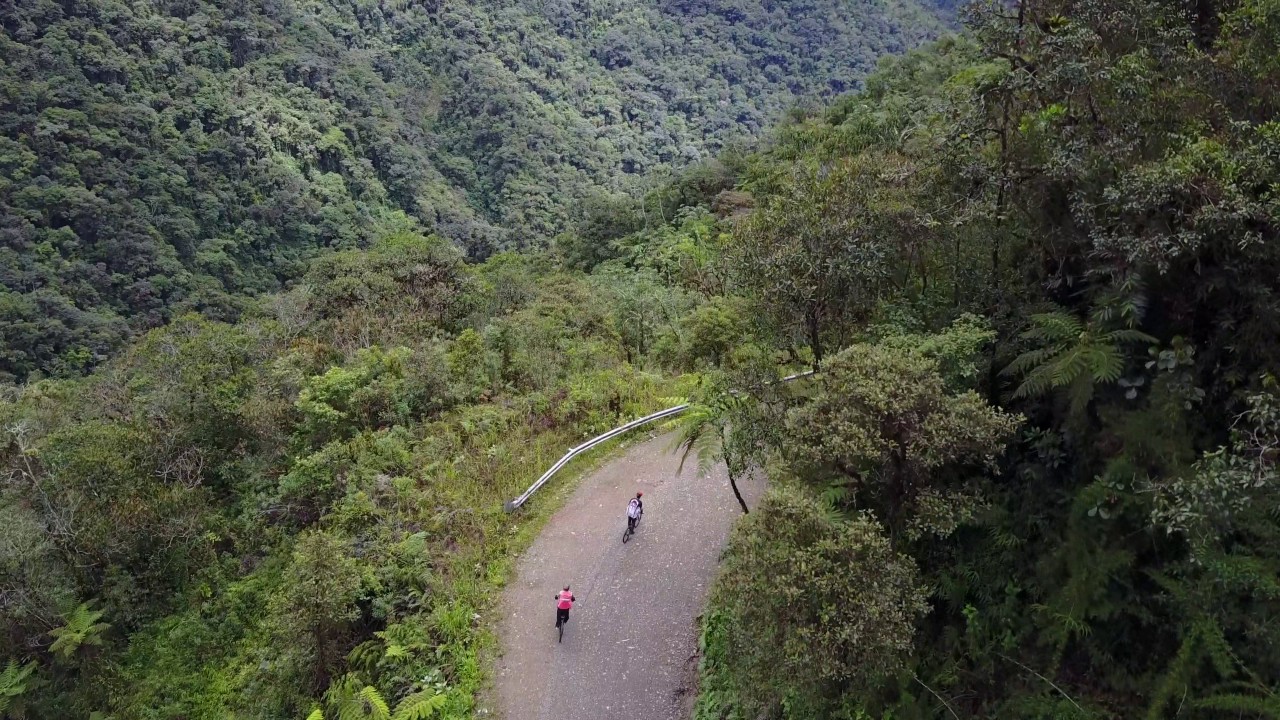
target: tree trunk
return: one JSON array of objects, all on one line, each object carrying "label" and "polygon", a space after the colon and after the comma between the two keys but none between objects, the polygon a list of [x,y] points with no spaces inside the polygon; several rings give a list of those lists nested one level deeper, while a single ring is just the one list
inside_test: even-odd
[{"label": "tree trunk", "polygon": [[313,668],[313,687],[317,693],[327,687],[332,676],[329,647],[326,633],[321,625],[317,624],[312,627],[312,633],[316,648],[316,656]]},{"label": "tree trunk", "polygon": [[822,359],[822,352],[820,326],[818,310],[812,307],[806,314],[806,326],[808,337],[813,355],[813,371],[818,372]]},{"label": "tree trunk", "polygon": [[735,474],[732,470],[727,470],[728,478],[733,492],[737,500],[741,507],[744,514],[749,514],[749,508],[742,495],[737,484]]}]

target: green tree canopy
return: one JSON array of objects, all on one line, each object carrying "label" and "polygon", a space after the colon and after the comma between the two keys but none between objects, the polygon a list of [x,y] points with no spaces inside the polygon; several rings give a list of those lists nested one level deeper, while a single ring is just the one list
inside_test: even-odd
[{"label": "green tree canopy", "polygon": [[732,676],[748,713],[773,713],[782,703],[818,717],[831,709],[822,704],[838,686],[861,686],[890,677],[903,667],[913,648],[913,626],[926,610],[925,595],[914,561],[894,551],[878,522],[864,515],[842,520],[830,517],[821,504],[796,488],[770,491],[756,511],[742,520],[730,543],[718,587],[727,629],[723,652],[734,657]]}]

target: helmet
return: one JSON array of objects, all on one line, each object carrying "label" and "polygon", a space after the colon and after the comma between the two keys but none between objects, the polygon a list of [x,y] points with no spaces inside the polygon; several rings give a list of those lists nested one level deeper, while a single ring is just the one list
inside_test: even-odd
[{"label": "helmet", "polygon": [[563,587],[564,591],[569,591],[570,589],[570,584],[569,586],[568,584]]},{"label": "helmet", "polygon": [[636,497],[639,498],[644,494],[641,492],[637,492]]}]

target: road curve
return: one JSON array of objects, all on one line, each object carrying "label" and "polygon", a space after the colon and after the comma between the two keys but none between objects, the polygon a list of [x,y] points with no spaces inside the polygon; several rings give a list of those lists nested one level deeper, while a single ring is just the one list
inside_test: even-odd
[{"label": "road curve", "polygon": [[[506,720],[687,720],[692,705],[691,684],[695,678],[697,638],[695,619],[701,611],[727,534],[741,514],[722,467],[703,477],[691,460],[677,477],[678,457],[671,452],[672,436],[666,435],[637,444],[584,479],[518,563],[516,579],[507,587],[501,600],[500,651],[494,674],[498,714]],[[556,643],[553,594],[569,582],[578,600],[561,644]],[[645,514],[636,535],[625,546],[621,543],[626,502],[637,491],[644,492]],[[764,484],[753,479],[740,484],[750,505],[759,496]]]}]

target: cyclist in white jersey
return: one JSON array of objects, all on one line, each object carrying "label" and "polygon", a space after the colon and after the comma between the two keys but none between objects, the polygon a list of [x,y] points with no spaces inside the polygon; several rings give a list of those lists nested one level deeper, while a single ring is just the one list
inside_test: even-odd
[{"label": "cyclist in white jersey", "polygon": [[637,492],[636,497],[630,500],[627,507],[628,527],[629,531],[634,532],[635,525],[643,513],[642,492]]}]

